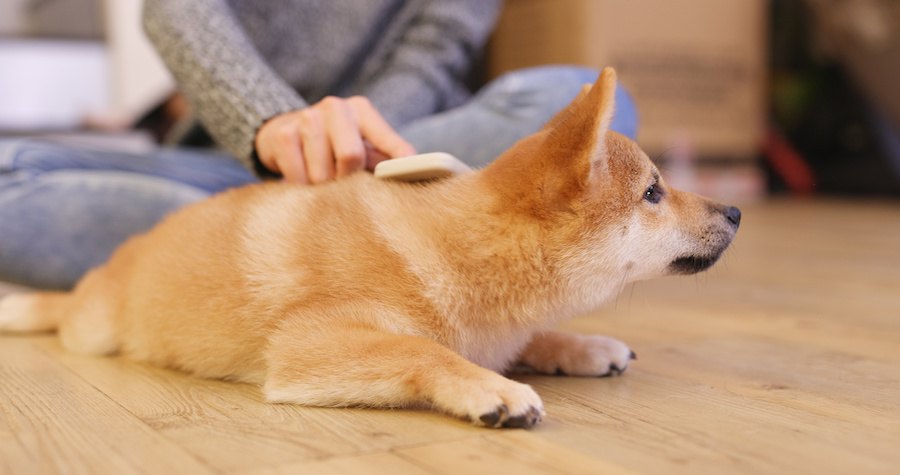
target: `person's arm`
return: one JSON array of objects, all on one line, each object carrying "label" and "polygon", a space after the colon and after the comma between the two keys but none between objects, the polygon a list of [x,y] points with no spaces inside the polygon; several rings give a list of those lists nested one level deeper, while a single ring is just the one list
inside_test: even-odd
[{"label": "person's arm", "polygon": [[388,157],[407,155],[416,152],[381,117],[365,98],[338,99],[330,97],[311,106],[274,72],[259,54],[236,19],[230,6],[223,0],[146,0],[143,15],[145,29],[184,92],[190,98],[205,126],[216,141],[252,169],[256,169],[253,159],[255,155],[263,167],[297,183],[318,183],[348,175],[362,168],[373,168],[375,163]]},{"label": "person's arm", "polygon": [[390,123],[396,126],[460,104],[453,102],[466,95],[462,88],[478,61],[502,7],[502,0],[432,0],[426,2],[401,37],[396,40],[396,46],[375,71],[365,71],[363,81],[353,92],[368,98]]},{"label": "person's arm", "polygon": [[408,25],[405,29],[385,32],[397,37],[380,38],[385,46],[369,60],[370,68],[362,72],[357,87],[352,90],[356,95],[348,99],[330,97],[306,109],[278,116],[260,128],[255,145],[261,161],[268,169],[282,172],[289,180],[304,183],[318,183],[345,176],[364,168],[372,170],[383,159],[414,154],[415,150],[391,128],[454,106],[468,95],[464,84],[474,68],[499,13],[502,0],[419,0],[406,5],[418,4],[418,9],[407,9],[410,19],[398,18],[396,23]]},{"label": "person's arm", "polygon": [[270,68],[254,47],[235,18],[229,5],[223,0],[145,0],[143,20],[145,30],[176,79],[178,86],[191,100],[206,128],[217,142],[252,168],[251,158],[257,130],[264,121],[282,113],[305,108],[308,104]]}]

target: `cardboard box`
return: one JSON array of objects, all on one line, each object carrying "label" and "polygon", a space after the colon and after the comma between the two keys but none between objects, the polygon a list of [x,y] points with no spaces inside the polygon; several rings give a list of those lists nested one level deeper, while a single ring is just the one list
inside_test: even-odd
[{"label": "cardboard box", "polygon": [[543,64],[568,63],[599,67],[607,65],[616,67],[621,81],[632,94],[637,104],[640,118],[639,143],[652,157],[686,141],[700,159],[751,161],[758,156],[765,123],[766,41],[767,1],[756,0],[508,0],[488,51],[488,70],[492,77],[513,69]]}]

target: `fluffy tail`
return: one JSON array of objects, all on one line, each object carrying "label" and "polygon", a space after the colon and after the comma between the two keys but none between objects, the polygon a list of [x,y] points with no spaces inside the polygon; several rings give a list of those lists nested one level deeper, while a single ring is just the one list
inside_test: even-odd
[{"label": "fluffy tail", "polygon": [[59,326],[64,314],[71,309],[72,294],[67,292],[35,292],[29,293],[12,294],[0,299],[0,332],[43,332],[56,330]]}]

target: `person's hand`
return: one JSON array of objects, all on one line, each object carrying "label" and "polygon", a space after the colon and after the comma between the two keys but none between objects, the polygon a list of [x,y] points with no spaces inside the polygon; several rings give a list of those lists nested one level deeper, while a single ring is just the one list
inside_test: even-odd
[{"label": "person's hand", "polygon": [[348,98],[327,97],[315,104],[306,108],[278,115],[264,123],[257,132],[254,143],[257,154],[262,164],[271,171],[282,174],[287,181],[306,184],[316,184],[343,177],[362,169],[372,170],[378,162],[388,159],[415,154],[414,148],[393,129],[365,97],[357,96]]}]

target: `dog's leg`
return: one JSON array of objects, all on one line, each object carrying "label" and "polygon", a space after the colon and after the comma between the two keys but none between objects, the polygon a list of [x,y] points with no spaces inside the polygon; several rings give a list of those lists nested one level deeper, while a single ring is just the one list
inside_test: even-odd
[{"label": "dog's leg", "polygon": [[542,400],[529,386],[507,379],[496,373],[471,363],[446,347],[426,338],[388,333],[360,328],[332,329],[309,332],[308,327],[290,330],[285,324],[271,340],[267,356],[268,372],[264,389],[267,399],[273,402],[288,402],[318,406],[349,406],[394,407],[426,406],[491,427],[531,427],[539,421],[543,413]]},{"label": "dog's leg", "polygon": [[584,335],[555,331],[546,331],[535,334],[520,357],[520,362],[540,373],[579,376],[608,376],[622,373],[636,355],[621,341],[606,336],[594,335]]}]

